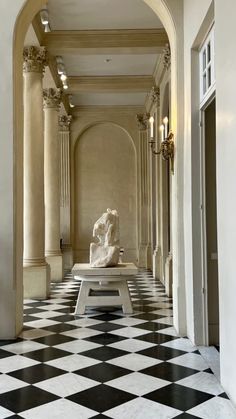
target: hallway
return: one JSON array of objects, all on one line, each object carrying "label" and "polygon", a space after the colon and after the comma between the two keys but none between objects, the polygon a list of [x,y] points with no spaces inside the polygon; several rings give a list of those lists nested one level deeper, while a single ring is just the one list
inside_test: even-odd
[{"label": "hallway", "polygon": [[179,338],[172,326],[172,300],[166,296],[162,284],[153,278],[151,272],[143,270],[129,284],[135,314],[125,317],[120,310],[107,312],[87,310],[86,315],[74,318],[73,313],[79,286],[68,273],[62,283],[52,285],[50,300],[42,301],[26,300],[24,308],[24,329],[20,338],[14,343],[1,340],[0,359],[0,418],[25,418],[32,419],[69,417],[73,419],[93,418],[136,419],[168,419],[172,418],[235,419],[236,413],[222,388],[197,349],[193,347],[187,338]]}]

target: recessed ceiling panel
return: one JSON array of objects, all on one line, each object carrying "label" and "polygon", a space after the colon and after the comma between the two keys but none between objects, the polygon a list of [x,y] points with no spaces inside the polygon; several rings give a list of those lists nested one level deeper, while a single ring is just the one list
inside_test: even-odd
[{"label": "recessed ceiling panel", "polygon": [[112,93],[95,93],[91,94],[83,94],[73,95],[73,104],[79,106],[93,106],[108,105],[112,106],[123,105],[129,105],[134,106],[139,105],[143,105],[146,97],[146,93],[129,93],[125,94],[119,93],[114,94]]},{"label": "recessed ceiling panel", "polygon": [[156,15],[149,6],[147,6],[143,0],[49,0],[48,5],[50,20],[50,25],[53,30],[71,30],[114,29],[157,28],[161,28],[162,24]]},{"label": "recessed ceiling panel", "polygon": [[157,54],[143,54],[137,55],[133,54],[134,55],[67,55],[63,56],[63,60],[65,65],[67,74],[70,76],[98,76],[107,75],[105,76],[114,75],[152,75],[154,71],[158,56]]}]

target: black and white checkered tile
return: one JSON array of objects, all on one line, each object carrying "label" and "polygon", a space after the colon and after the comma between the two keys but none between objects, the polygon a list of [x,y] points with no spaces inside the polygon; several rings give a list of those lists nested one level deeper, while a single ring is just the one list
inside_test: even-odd
[{"label": "black and white checkered tile", "polygon": [[63,419],[67,417],[71,419],[97,418],[132,419],[168,419],[173,418],[236,419],[236,412],[219,383],[198,351],[187,338],[179,338],[172,325],[172,301],[165,294],[162,284],[154,279],[149,271],[143,271],[129,284],[134,310],[134,315],[124,316],[121,310],[99,311],[90,309],[85,316],[75,317],[73,313],[80,283],[67,274],[62,284],[53,285],[50,299],[43,301],[25,300],[25,328],[18,341],[0,341],[0,418],[51,419]]}]

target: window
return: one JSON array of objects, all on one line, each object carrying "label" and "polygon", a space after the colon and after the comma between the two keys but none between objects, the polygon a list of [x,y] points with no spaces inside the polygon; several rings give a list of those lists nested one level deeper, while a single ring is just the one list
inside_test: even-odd
[{"label": "window", "polygon": [[202,102],[206,98],[207,98],[209,93],[211,92],[215,85],[215,81],[214,60],[214,29],[212,28],[210,32],[200,50],[200,101]]}]

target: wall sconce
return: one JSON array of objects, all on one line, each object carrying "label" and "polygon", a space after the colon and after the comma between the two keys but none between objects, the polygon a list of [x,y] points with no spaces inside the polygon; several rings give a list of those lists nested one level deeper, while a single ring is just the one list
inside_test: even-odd
[{"label": "wall sconce", "polygon": [[44,32],[49,32],[51,31],[49,21],[49,14],[47,9],[42,9],[40,12],[40,16],[41,22],[44,28]]},{"label": "wall sconce", "polygon": [[161,155],[163,160],[170,161],[171,168],[171,172],[174,173],[174,135],[172,131],[168,131],[168,119],[166,116],[163,120],[163,124],[160,126],[161,140],[161,145],[159,150],[155,150],[154,129],[154,119],[152,116],[149,118],[150,128],[150,136],[151,140],[149,142],[153,154],[156,155]]}]

